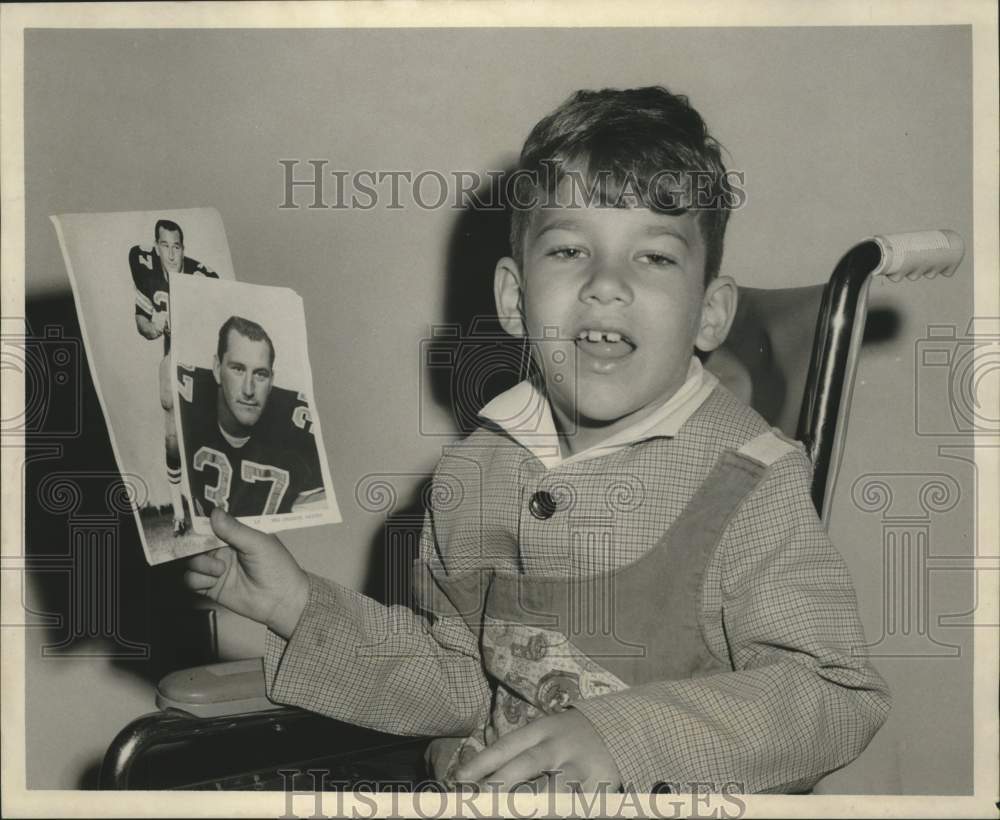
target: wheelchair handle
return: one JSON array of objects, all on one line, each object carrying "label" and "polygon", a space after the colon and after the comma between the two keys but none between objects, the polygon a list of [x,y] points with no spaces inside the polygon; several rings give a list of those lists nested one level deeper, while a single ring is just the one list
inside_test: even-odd
[{"label": "wheelchair handle", "polygon": [[796,437],[805,444],[814,468],[812,499],[824,522],[828,521],[836,479],[842,457],[856,370],[865,324],[869,288],[872,278],[881,275],[895,281],[953,275],[964,255],[964,241],[955,231],[942,229],[926,231],[877,235],[854,246],[839,261],[826,287],[820,309],[811,365]]},{"label": "wheelchair handle", "polygon": [[892,281],[897,282],[904,278],[914,280],[925,277],[932,278],[939,276],[951,277],[964,257],[965,245],[961,237],[954,231],[943,229],[904,233],[876,235],[872,238],[881,251],[881,261],[871,275],[883,275]]}]

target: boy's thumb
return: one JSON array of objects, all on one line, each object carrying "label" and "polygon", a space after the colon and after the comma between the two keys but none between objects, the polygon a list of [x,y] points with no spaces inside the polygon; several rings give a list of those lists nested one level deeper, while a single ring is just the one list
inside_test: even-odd
[{"label": "boy's thumb", "polygon": [[216,506],[211,513],[210,521],[213,532],[219,538],[240,551],[252,550],[256,536],[261,535],[258,531],[242,523],[225,511]]}]

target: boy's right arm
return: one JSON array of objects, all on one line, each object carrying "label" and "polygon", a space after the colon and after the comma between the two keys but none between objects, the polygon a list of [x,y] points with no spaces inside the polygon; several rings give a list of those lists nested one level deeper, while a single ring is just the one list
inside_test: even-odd
[{"label": "boy's right arm", "polygon": [[[466,735],[486,722],[491,694],[483,671],[477,640],[457,613],[442,613],[430,619],[405,606],[386,607],[357,592],[304,572],[277,538],[249,528],[221,513],[213,513],[213,528],[230,546],[189,560],[188,585],[228,607],[269,626],[264,669],[270,699],[378,730],[409,735]],[[433,525],[428,517],[421,540],[421,555],[426,560],[433,552]]]}]

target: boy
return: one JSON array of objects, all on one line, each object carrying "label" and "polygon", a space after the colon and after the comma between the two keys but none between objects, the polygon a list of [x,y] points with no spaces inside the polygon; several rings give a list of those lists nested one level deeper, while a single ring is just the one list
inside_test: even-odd
[{"label": "boy", "polygon": [[[534,128],[522,152],[512,231],[513,256],[499,260],[495,276],[496,310],[508,333],[535,341],[535,375],[482,408],[483,425],[440,459],[423,535],[416,593],[420,611],[380,605],[352,591],[305,574],[280,542],[215,512],[212,527],[231,546],[191,559],[188,585],[270,627],[265,669],[270,697],[363,725],[404,734],[436,735],[428,756],[438,779],[510,785],[527,780],[546,788],[745,791],[804,791],[862,751],[889,711],[888,688],[863,658],[864,643],[848,574],[815,515],[808,495],[809,464],[801,448],[773,434],[763,420],[719,385],[692,354],[720,346],[733,320],[738,292],[731,278],[718,275],[730,199],[718,146],[686,99],[658,87],[625,91],[579,92]],[[525,407],[538,407],[530,427],[517,423]]]}]

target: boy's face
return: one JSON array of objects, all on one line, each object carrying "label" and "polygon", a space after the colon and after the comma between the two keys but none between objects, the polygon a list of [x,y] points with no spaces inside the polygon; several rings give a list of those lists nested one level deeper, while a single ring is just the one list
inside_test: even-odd
[{"label": "boy's face", "polygon": [[[566,207],[538,209],[525,236],[522,266],[508,258],[498,263],[496,281],[498,309],[508,331],[537,342],[547,390],[554,413],[563,430],[575,430],[574,441],[566,441],[572,452],[586,448],[652,413],[685,382],[694,347],[709,351],[723,342],[735,309],[736,295],[733,281],[723,276],[704,287],[705,246],[694,213],[671,217],[643,208]],[[558,340],[547,340],[552,328],[558,328]]]}]

